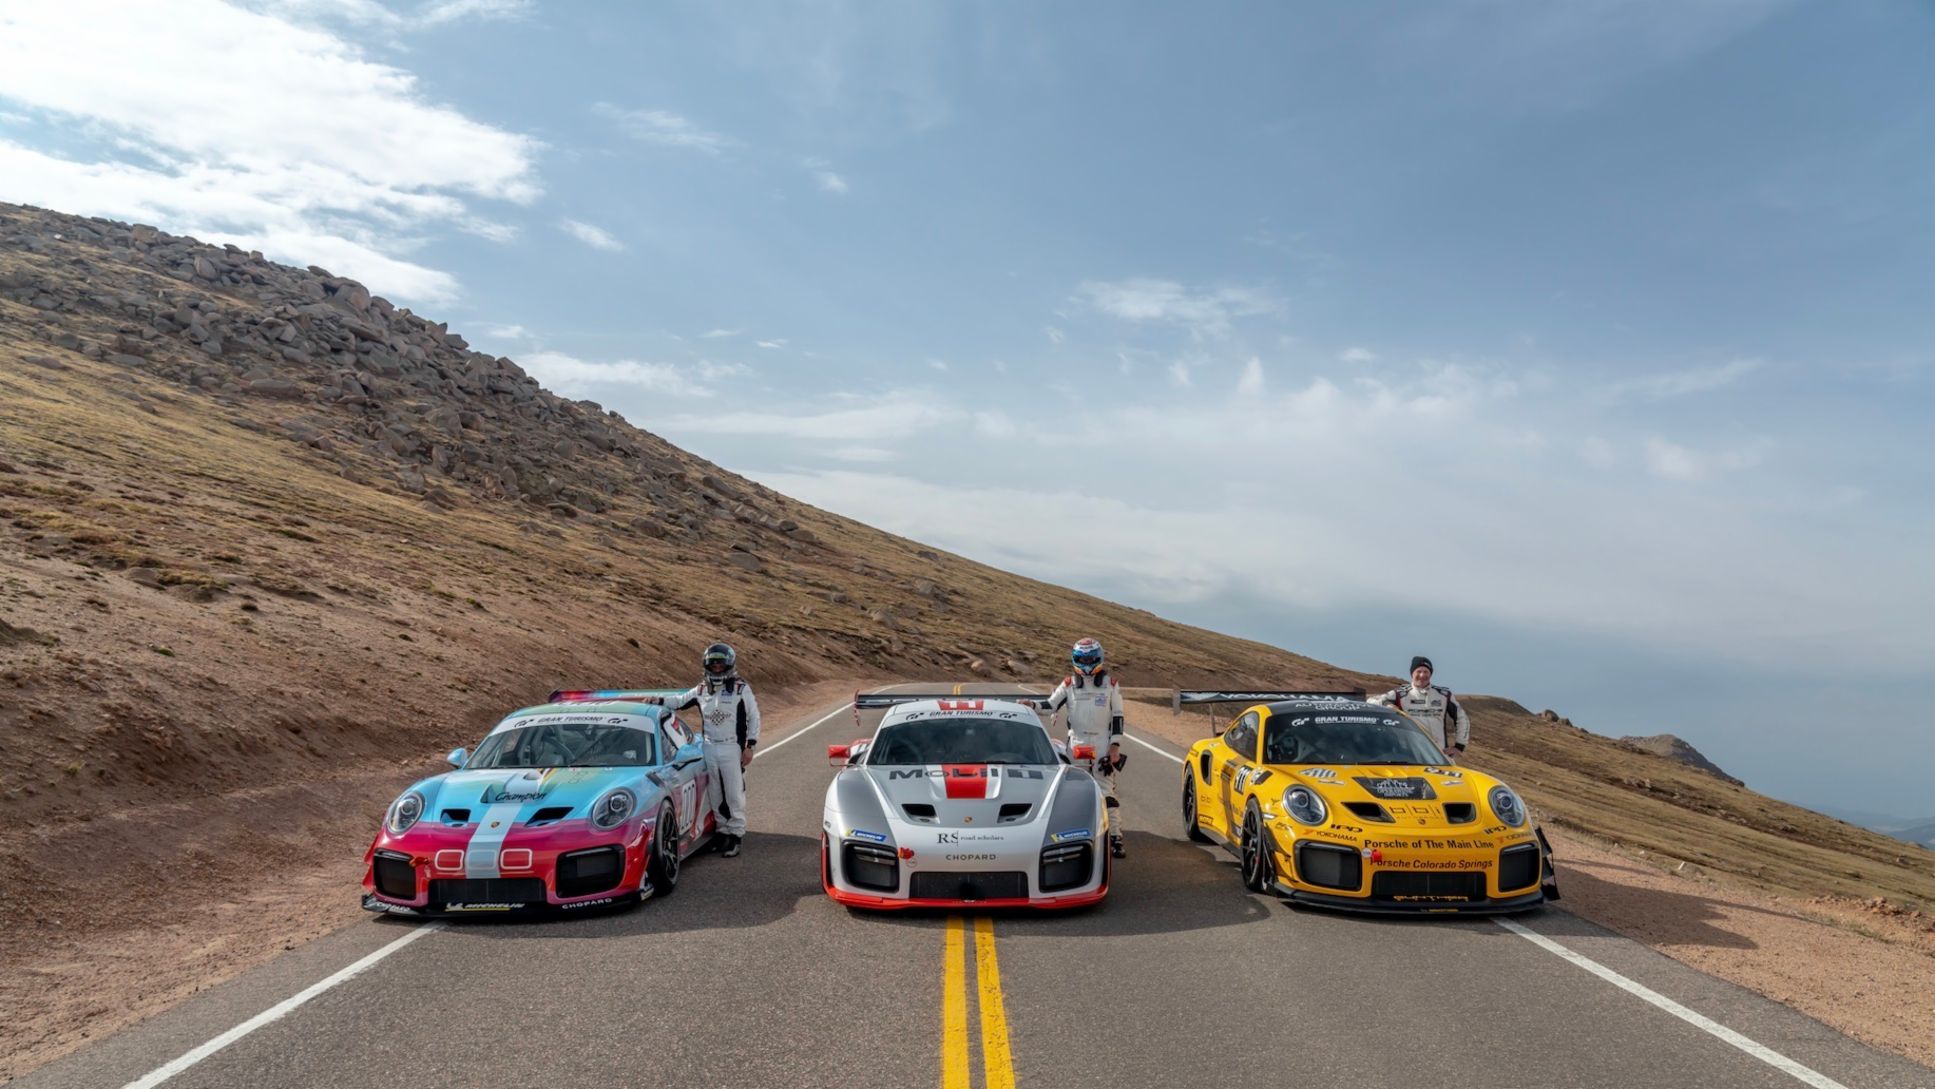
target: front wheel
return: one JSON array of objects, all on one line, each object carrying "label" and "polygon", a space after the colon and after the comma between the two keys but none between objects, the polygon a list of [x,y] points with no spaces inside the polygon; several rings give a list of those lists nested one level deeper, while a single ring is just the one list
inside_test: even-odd
[{"label": "front wheel", "polygon": [[651,842],[647,848],[647,860],[646,877],[656,897],[670,896],[676,889],[682,866],[675,820],[671,806],[661,810]]},{"label": "front wheel", "polygon": [[1241,850],[1242,878],[1244,886],[1252,892],[1267,892],[1272,890],[1274,884],[1273,865],[1270,856],[1270,849],[1257,810],[1253,807],[1246,812],[1242,831]]},{"label": "front wheel", "polygon": [[1200,843],[1211,843],[1210,837],[1202,831],[1199,818],[1194,774],[1186,769],[1183,799],[1183,814],[1186,826],[1186,835],[1190,841]]}]

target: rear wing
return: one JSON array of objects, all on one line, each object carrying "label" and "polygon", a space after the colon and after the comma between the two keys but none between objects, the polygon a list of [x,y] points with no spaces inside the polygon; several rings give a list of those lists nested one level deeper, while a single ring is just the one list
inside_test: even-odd
[{"label": "rear wing", "polygon": [[910,703],[928,701],[940,701],[942,710],[980,711],[987,701],[1017,703],[1041,712],[1050,694],[1045,693],[983,694],[964,694],[952,691],[919,693],[898,692],[890,693],[856,693],[853,702],[855,722],[859,725],[861,712],[865,710],[882,710]]},{"label": "rear wing", "polygon": [[1270,703],[1294,700],[1314,700],[1363,701],[1366,697],[1364,690],[1334,691],[1239,691],[1214,690],[1176,690],[1172,698],[1172,710],[1179,715],[1184,707],[1217,704],[1247,704]]},{"label": "rear wing", "polygon": [[651,698],[668,698],[683,695],[689,688],[667,689],[560,690],[552,691],[547,702],[558,703],[621,701],[641,701]]}]

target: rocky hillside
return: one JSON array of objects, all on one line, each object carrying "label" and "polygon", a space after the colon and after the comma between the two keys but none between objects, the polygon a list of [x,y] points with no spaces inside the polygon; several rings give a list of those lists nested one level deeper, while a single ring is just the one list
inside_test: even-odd
[{"label": "rocky hillside", "polygon": [[1099,634],[1127,676],[1155,681],[1355,683],[1358,679],[1312,661],[994,570],[802,505],[689,455],[595,404],[555,397],[510,360],[470,350],[461,336],[320,268],[298,269],[145,228],[0,204],[0,631],[0,720],[29,728],[0,751],[0,826],[55,822],[161,796],[180,801],[440,748],[556,685],[659,682],[692,674],[695,649],[718,637],[741,643],[751,674],[768,685],[871,676],[1047,678],[1074,634]]},{"label": "rocky hillside", "polygon": [[1647,736],[1626,736],[1619,739],[1620,744],[1634,749],[1659,755],[1688,765],[1735,785],[1744,785],[1742,780],[1729,775],[1682,738],[1669,733]]}]

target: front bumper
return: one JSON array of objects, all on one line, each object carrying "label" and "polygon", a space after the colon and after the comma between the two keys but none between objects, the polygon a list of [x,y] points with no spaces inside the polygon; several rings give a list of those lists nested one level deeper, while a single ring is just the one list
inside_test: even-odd
[{"label": "front bumper", "polygon": [[[912,896],[912,877],[903,866],[897,875],[895,891],[861,889],[844,880],[832,855],[828,838],[822,837],[822,883],[825,893],[836,902],[849,907],[873,910],[982,908],[1056,910],[1074,909],[1099,903],[1107,896],[1111,871],[1105,847],[1099,844],[1091,845],[1099,872],[1092,887],[1081,887],[1065,892],[1032,892],[1025,896],[1001,896],[980,898]],[[1004,860],[1018,870],[1038,862],[1040,854]],[[1038,879],[1032,874],[1027,885],[1032,891],[1038,887]],[[988,859],[985,864],[991,867],[1002,865],[1003,859]],[[927,871],[947,873],[960,872],[944,869]]]},{"label": "front bumper", "polygon": [[1548,845],[1535,827],[1520,831],[1450,832],[1434,828],[1414,835],[1382,830],[1372,835],[1353,835],[1326,828],[1282,837],[1280,825],[1265,828],[1275,867],[1275,890],[1293,902],[1341,911],[1386,915],[1457,914],[1506,914],[1536,909],[1559,896]]},{"label": "front bumper", "polygon": [[482,917],[573,912],[639,902],[653,892],[645,878],[645,843],[652,824],[648,821],[603,832],[580,820],[514,830],[483,859],[472,845],[474,826],[420,825],[397,837],[381,830],[365,856],[363,908],[377,913],[416,917]]}]

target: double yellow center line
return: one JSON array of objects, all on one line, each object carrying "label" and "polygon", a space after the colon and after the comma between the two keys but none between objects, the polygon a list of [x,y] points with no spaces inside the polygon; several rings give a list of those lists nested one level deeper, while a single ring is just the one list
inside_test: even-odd
[{"label": "double yellow center line", "polygon": [[[992,920],[984,916],[973,920],[982,1064],[987,1089],[1014,1089],[1015,1079]],[[941,1089],[970,1089],[970,1067],[966,962],[965,919],[954,915],[946,920],[943,975]]]}]

